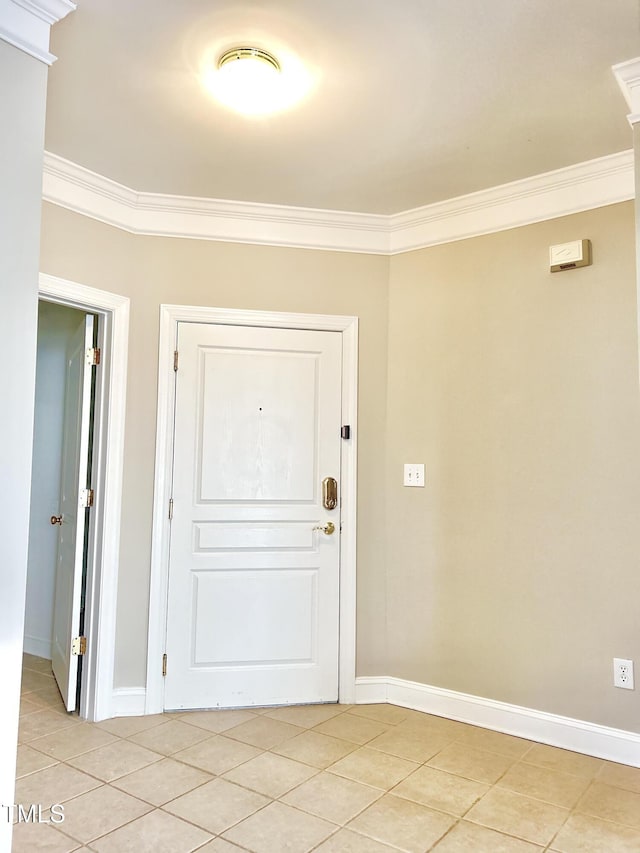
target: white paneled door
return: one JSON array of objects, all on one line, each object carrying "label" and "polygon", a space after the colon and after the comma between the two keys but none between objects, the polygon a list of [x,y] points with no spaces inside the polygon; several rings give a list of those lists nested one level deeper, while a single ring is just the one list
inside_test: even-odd
[{"label": "white paneled door", "polygon": [[333,477],[340,484],[341,368],[342,337],[339,332],[178,323],[172,506],[166,648],[165,709],[202,708],[338,701],[340,506],[325,508],[323,480]]}]

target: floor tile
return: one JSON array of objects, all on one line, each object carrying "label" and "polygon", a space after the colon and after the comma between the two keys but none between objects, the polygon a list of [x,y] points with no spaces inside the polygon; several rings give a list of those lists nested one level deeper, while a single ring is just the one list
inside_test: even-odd
[{"label": "floor tile", "polygon": [[385,790],[391,788],[418,768],[419,764],[407,760],[371,749],[364,747],[351,753],[331,766],[329,772],[372,786]]},{"label": "floor tile", "polygon": [[23,717],[20,720],[18,737],[19,743],[26,743],[69,727],[82,725],[77,717],[66,713],[46,708]]},{"label": "floor tile", "polygon": [[451,830],[433,849],[434,853],[542,853],[543,847],[495,831],[466,821],[459,821]]},{"label": "floor tile", "polygon": [[38,750],[59,760],[65,760],[113,742],[117,740],[114,736],[88,723],[80,723],[80,724],[52,733],[40,738],[30,741],[30,745]]},{"label": "floor tile", "polygon": [[357,716],[348,712],[332,718],[315,727],[314,731],[334,737],[341,738],[362,745],[366,743],[384,732],[389,728],[388,724]]},{"label": "floor tile", "polygon": [[493,788],[465,815],[468,821],[478,823],[508,835],[512,835],[542,846],[548,844],[569,815],[569,810],[498,788]]},{"label": "floor tile", "polygon": [[276,801],[223,834],[225,838],[255,853],[307,853],[336,830],[336,825],[300,811]]},{"label": "floor tile", "polygon": [[308,779],[317,773],[317,769],[307,765],[276,754],[265,752],[233,769],[224,774],[224,778],[235,783],[272,798],[276,799]]},{"label": "floor tile", "polygon": [[282,801],[309,813],[341,825],[353,818],[380,797],[382,792],[365,785],[326,772],[322,772],[286,795]]},{"label": "floor tile", "polygon": [[459,734],[457,739],[464,743],[474,747],[516,759],[521,758],[527,754],[532,746],[531,741],[526,740],[494,731],[473,726],[466,726]]},{"label": "floor tile", "polygon": [[319,704],[315,705],[292,706],[276,708],[267,711],[265,715],[271,718],[303,728],[311,728],[345,712],[341,705],[333,704]]},{"label": "floor tile", "polygon": [[431,758],[453,742],[452,738],[443,732],[423,730],[401,730],[396,727],[369,741],[367,746],[397,756],[422,763]]},{"label": "floor tile", "polygon": [[34,749],[28,745],[19,745],[17,752],[17,762],[16,777],[17,779],[56,764],[57,760]]},{"label": "floor tile", "polygon": [[534,744],[526,755],[524,760],[528,763],[554,770],[560,770],[575,775],[579,775],[593,778],[601,769],[603,761],[600,759],[574,752],[542,744]]},{"label": "floor tile", "polygon": [[397,852],[398,848],[390,846],[348,829],[341,829],[316,848],[314,853],[390,853]]},{"label": "floor tile", "polygon": [[594,782],[580,800],[576,807],[576,812],[623,824],[640,829],[640,793],[613,787],[600,782]]},{"label": "floor tile", "polygon": [[422,853],[442,837],[455,822],[454,818],[416,803],[386,794],[353,820],[347,827],[377,840],[399,848],[410,853]]},{"label": "floor tile", "polygon": [[23,654],[23,668],[47,674],[52,676],[52,663],[50,659],[40,657],[26,653]]},{"label": "floor tile", "polygon": [[26,823],[16,824],[14,852],[95,853],[247,853],[386,853],[390,851],[462,853],[640,853],[640,770],[393,705],[313,705],[166,713],[150,716],[118,718],[91,725],[66,712],[47,661],[25,656],[15,800],[23,804],[41,804],[45,820],[52,803],[64,803],[66,821],[59,826]]},{"label": "floor tile", "polygon": [[48,808],[51,804],[63,803],[77,796],[100,786],[100,782],[84,773],[63,764],[58,764],[24,777],[16,782],[16,803],[39,803]]},{"label": "floor tile", "polygon": [[60,832],[54,826],[44,823],[19,823],[14,826],[13,833],[12,853],[34,853],[34,851],[42,851],[42,853],[69,853],[78,849],[79,843]]},{"label": "floor tile", "polygon": [[199,847],[211,837],[209,833],[163,811],[157,810],[145,815],[93,842],[91,847],[98,853],[190,853]]},{"label": "floor tile", "polygon": [[486,785],[459,777],[434,768],[425,766],[418,769],[393,789],[393,794],[451,814],[460,817],[464,815],[490,788]]},{"label": "floor tile", "polygon": [[590,783],[588,779],[582,776],[575,776],[559,771],[551,770],[522,762],[518,762],[512,766],[497,783],[498,786],[566,808],[573,808]]},{"label": "floor tile", "polygon": [[357,744],[340,739],[321,734],[315,731],[306,731],[274,748],[273,752],[324,770],[338,760],[358,748]]},{"label": "floor tile", "polygon": [[30,694],[21,695],[19,713],[21,717],[36,711],[42,710],[42,704],[34,701],[29,698]]},{"label": "floor tile", "polygon": [[166,755],[170,755],[206,739],[210,735],[207,731],[197,727],[186,724],[178,720],[170,720],[159,725],[130,736],[131,741],[156,752]]},{"label": "floor tile", "polygon": [[212,774],[220,775],[260,754],[260,750],[247,744],[232,740],[222,735],[217,735],[177,753],[173,756],[176,760],[190,764]]},{"label": "floor tile", "polygon": [[302,733],[303,729],[285,722],[261,715],[239,725],[227,730],[225,736],[262,749],[270,749],[297,735]]},{"label": "floor tile", "polygon": [[129,741],[117,739],[115,742],[67,760],[68,764],[106,782],[110,782],[160,760],[160,755]]},{"label": "floor tile", "polygon": [[23,669],[21,687],[23,692],[37,691],[43,689],[51,689],[55,684],[55,680],[50,672],[38,672],[27,669]]},{"label": "floor tile", "polygon": [[112,719],[105,720],[95,724],[97,728],[111,733],[119,737],[129,737],[151,728],[158,726],[169,721],[166,715],[162,714],[154,715],[117,717]]},{"label": "floor tile", "polygon": [[165,811],[182,818],[215,834],[221,834],[227,829],[265,806],[270,802],[268,798],[222,779],[215,779],[168,803],[163,807]]},{"label": "floor tile", "polygon": [[86,844],[141,816],[152,809],[148,804],[106,785],[102,786],[65,803],[64,821],[61,827],[65,833],[81,842]]},{"label": "floor tile", "polygon": [[160,806],[213,779],[210,774],[189,765],[174,760],[170,758],[163,758],[162,760],[115,780],[111,785],[155,806]]},{"label": "floor tile", "polygon": [[548,849],[560,853],[638,853],[640,849],[640,832],[635,829],[584,815],[577,815],[573,814],[562,828]]},{"label": "floor tile", "polygon": [[494,784],[514,762],[512,758],[481,750],[458,743],[446,747],[427,762],[431,766],[481,783]]},{"label": "floor tile", "polygon": [[243,849],[220,837],[218,837],[198,849],[197,853],[242,853]]},{"label": "floor tile", "polygon": [[397,725],[397,730],[436,734],[434,733],[444,734],[453,739],[459,739],[464,733],[469,726],[463,723],[443,717],[416,711],[411,711],[410,715]]},{"label": "floor tile", "polygon": [[27,694],[28,701],[37,703],[52,710],[56,710],[66,714],[67,712],[56,684],[54,683],[49,686]]},{"label": "floor tile", "polygon": [[604,762],[598,774],[597,781],[638,793],[640,793],[640,768],[632,767],[611,762]]},{"label": "floor tile", "polygon": [[366,704],[358,705],[351,710],[350,713],[380,722],[395,725],[401,722],[407,718],[411,712],[407,709],[401,707],[385,703],[379,704]]},{"label": "floor tile", "polygon": [[205,729],[212,733],[219,733],[255,718],[256,715],[249,711],[237,709],[227,710],[190,711],[179,716],[183,722]]}]

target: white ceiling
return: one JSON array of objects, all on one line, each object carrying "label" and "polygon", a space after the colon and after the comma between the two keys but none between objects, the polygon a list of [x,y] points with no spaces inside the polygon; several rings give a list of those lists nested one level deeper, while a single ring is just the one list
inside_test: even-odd
[{"label": "white ceiling", "polygon": [[[78,0],[78,10],[53,27],[51,49],[59,58],[50,71],[46,140],[48,150],[139,191],[375,213],[394,213],[631,148],[626,106],[610,66],[639,55],[640,5],[637,0],[290,0]],[[214,102],[201,86],[197,71],[204,57],[242,43],[297,55],[316,81],[311,96],[290,111],[267,118],[242,118]]]}]

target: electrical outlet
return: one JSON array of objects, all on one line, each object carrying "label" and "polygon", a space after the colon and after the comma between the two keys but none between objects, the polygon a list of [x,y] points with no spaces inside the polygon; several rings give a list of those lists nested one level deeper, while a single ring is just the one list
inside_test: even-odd
[{"label": "electrical outlet", "polygon": [[614,672],[614,686],[617,687],[632,690],[634,689],[634,673],[632,660],[614,658],[613,662]]}]

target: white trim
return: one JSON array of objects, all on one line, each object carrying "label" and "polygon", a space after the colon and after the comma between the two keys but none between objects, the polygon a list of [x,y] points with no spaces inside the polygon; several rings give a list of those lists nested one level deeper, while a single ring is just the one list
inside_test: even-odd
[{"label": "white trim", "polygon": [[112,707],[112,717],[131,716],[141,716],[145,714],[145,687],[137,687],[135,688],[114,688],[112,694],[111,709]]},{"label": "white trim", "polygon": [[80,710],[81,716],[93,722],[111,717],[115,653],[116,612],[123,474],[129,319],[129,298],[41,273],[39,279],[39,297],[100,314],[103,318],[103,347],[106,357],[102,362],[101,383],[98,387],[96,405],[96,421],[100,426],[95,441],[98,462],[94,482],[96,497],[96,530],[92,562],[95,569],[87,579],[85,621],[85,630],[89,640],[89,650],[84,659]]},{"label": "white trim", "polygon": [[0,0],[0,38],[38,60],[50,66],[57,58],[48,51],[51,26],[76,9],[76,4],[70,0]]},{"label": "white trim", "polygon": [[165,650],[169,549],[169,527],[167,513],[171,485],[170,476],[172,459],[174,382],[173,359],[178,322],[185,322],[338,331],[343,335],[343,411],[351,427],[351,438],[341,443],[343,529],[341,543],[340,595],[339,690],[340,702],[352,703],[354,697],[356,646],[356,524],[357,444],[358,321],[356,317],[210,308],[193,306],[160,305],[158,397],[151,567],[145,714],[161,713],[164,709],[161,661]]},{"label": "white trim", "polygon": [[356,702],[366,704],[373,702],[386,702],[520,737],[640,768],[640,734],[458,692],[391,677],[377,678],[357,678],[356,683]]},{"label": "white trim", "polygon": [[388,702],[388,683],[389,679],[385,677],[358,677],[355,681],[355,698],[354,702],[357,704],[382,704]]},{"label": "white trim", "polygon": [[576,213],[634,198],[634,157],[632,149],[593,160],[409,211],[391,217],[391,229],[390,252],[394,254],[505,230]]},{"label": "white trim", "polygon": [[612,70],[625,99],[630,110],[630,114],[627,119],[632,126],[640,121],[640,57],[612,66]]},{"label": "white trim", "polygon": [[386,216],[234,201],[138,192],[51,153],[45,151],[43,179],[43,199],[47,201],[138,235],[177,237],[291,247],[305,247],[337,251],[352,251],[368,253],[387,253],[388,240]]},{"label": "white trim", "polygon": [[25,653],[49,660],[52,660],[52,643],[50,639],[48,640],[27,635],[25,635],[24,638],[23,649]]},{"label": "white trim", "polygon": [[367,214],[137,192],[53,154],[44,152],[43,200],[136,234],[388,255],[504,230],[628,200],[634,198],[634,151],[628,150],[518,181],[392,215]]}]

